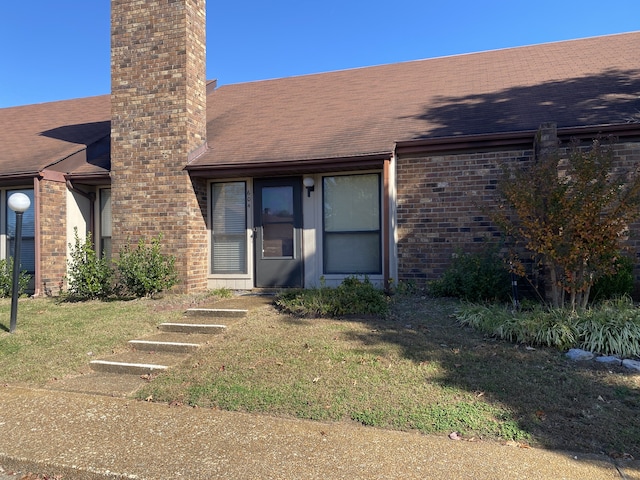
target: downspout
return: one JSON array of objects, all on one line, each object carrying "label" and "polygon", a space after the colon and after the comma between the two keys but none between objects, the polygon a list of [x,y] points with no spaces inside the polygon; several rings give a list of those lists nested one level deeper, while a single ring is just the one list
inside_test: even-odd
[{"label": "downspout", "polygon": [[33,179],[34,203],[34,252],[36,269],[35,267],[34,292],[34,297],[38,297],[41,293],[40,289],[42,276],[41,275],[42,266],[41,261],[41,239],[40,216],[40,204],[41,200],[40,191],[40,177],[36,176]]},{"label": "downspout", "polygon": [[77,188],[72,184],[71,180],[67,179],[66,184],[67,187],[71,192],[76,193],[89,200],[90,204],[89,219],[89,230],[91,233],[91,237],[93,248],[95,248],[95,212],[95,206],[96,196],[94,192],[85,192]]},{"label": "downspout", "polygon": [[391,220],[389,216],[390,208],[389,209],[390,199],[389,172],[390,164],[390,158],[384,160],[383,165],[383,216],[385,228],[384,227],[383,242],[383,273],[384,289],[390,288],[389,284],[390,280],[390,228]]}]

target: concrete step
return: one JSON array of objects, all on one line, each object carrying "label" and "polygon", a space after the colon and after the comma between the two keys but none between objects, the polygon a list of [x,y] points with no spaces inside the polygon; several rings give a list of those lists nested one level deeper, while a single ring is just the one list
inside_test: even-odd
[{"label": "concrete step", "polygon": [[164,332],[147,337],[132,340],[127,343],[135,350],[144,351],[186,353],[192,353],[200,347],[211,343],[212,339],[210,335],[204,334],[194,334],[174,332]]},{"label": "concrete step", "polygon": [[144,340],[132,340],[128,342],[130,346],[139,351],[167,352],[182,353],[186,353],[196,351],[201,345],[197,343],[181,342],[172,342],[160,341]]},{"label": "concrete step", "polygon": [[185,316],[195,317],[218,318],[242,318],[247,316],[248,310],[246,309],[215,308],[190,308],[185,311]]},{"label": "concrete step", "polygon": [[183,361],[187,358],[187,355],[175,353],[137,352],[129,352],[94,360],[90,362],[91,369],[98,372],[116,373],[121,374],[141,375],[162,372]]},{"label": "concrete step", "polygon": [[226,325],[184,321],[179,323],[169,322],[163,323],[158,326],[159,330],[165,332],[172,332],[196,334],[218,334],[223,332],[227,329]]}]

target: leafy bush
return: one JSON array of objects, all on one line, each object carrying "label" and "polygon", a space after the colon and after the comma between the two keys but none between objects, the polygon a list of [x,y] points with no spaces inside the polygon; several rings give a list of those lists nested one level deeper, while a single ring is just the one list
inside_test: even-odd
[{"label": "leafy bush", "polygon": [[591,289],[590,300],[595,301],[610,299],[626,296],[631,294],[634,288],[633,267],[633,262],[628,256],[619,256],[615,264],[615,273],[603,276],[597,280]]},{"label": "leafy bush", "polygon": [[488,305],[466,304],[461,306],[455,314],[459,322],[463,325],[469,326],[499,338],[514,342],[565,349],[572,348],[581,348],[595,353],[625,357],[640,356],[640,311],[627,296],[602,303],[579,313],[573,312],[569,309],[549,308],[539,305],[527,310],[515,311],[502,305]]},{"label": "leafy bush", "polygon": [[[13,257],[7,260],[4,259],[0,260],[0,297],[5,298],[12,296],[13,276]],[[26,271],[22,271],[19,273],[18,284],[18,294],[21,295],[25,292],[28,287],[31,277]]]},{"label": "leafy bush", "polygon": [[455,297],[474,302],[481,301],[503,301],[508,299],[510,294],[510,276],[502,261],[495,247],[490,247],[479,253],[471,253],[459,252],[454,255],[451,265],[440,279],[429,283],[429,292],[435,296],[446,296]]},{"label": "leafy bush", "polygon": [[297,289],[280,293],[276,299],[275,303],[281,310],[297,316],[310,317],[339,317],[351,315],[369,315],[384,316],[388,310],[388,302],[384,292],[377,288],[366,278],[362,280],[355,277],[348,277],[338,287],[332,288],[324,286],[312,289]]},{"label": "leafy bush", "polygon": [[592,308],[583,314],[577,328],[580,340],[580,347],[586,350],[607,355],[618,355],[623,357],[640,356],[640,310],[634,306],[632,301],[627,297],[604,302],[596,308]]},{"label": "leafy bush", "polygon": [[113,270],[108,261],[104,258],[99,258],[94,249],[90,231],[87,235],[84,241],[81,241],[76,227],[74,231],[75,240],[73,245],[69,244],[70,250],[70,260],[68,260],[68,271],[67,276],[68,294],[71,299],[77,300],[100,299],[108,297],[113,291]]},{"label": "leafy bush", "polygon": [[177,284],[178,277],[175,265],[175,257],[162,254],[160,246],[161,234],[154,238],[149,246],[142,237],[133,249],[128,243],[121,250],[116,261],[117,274],[119,285],[124,289],[123,293],[127,293],[137,297],[148,297],[168,289]]},{"label": "leafy bush", "polygon": [[[569,148],[546,149],[524,168],[520,165],[505,166],[504,174],[498,184],[499,197],[497,208],[492,210],[491,218],[507,235],[513,235],[516,241],[537,257],[548,272],[551,304],[555,307],[569,306],[572,310],[586,310],[593,282],[600,276],[611,273],[612,260],[620,250],[623,226],[633,223],[640,215],[640,174],[634,166],[624,167],[617,162],[613,146],[617,141],[610,136],[605,143],[601,138],[594,139],[590,147],[586,149],[579,139],[573,139]],[[535,141],[543,134],[540,130]]]}]

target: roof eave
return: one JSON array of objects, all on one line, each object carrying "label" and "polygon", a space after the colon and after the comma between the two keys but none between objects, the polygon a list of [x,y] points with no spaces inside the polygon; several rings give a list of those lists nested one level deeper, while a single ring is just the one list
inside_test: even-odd
[{"label": "roof eave", "polygon": [[299,159],[283,161],[246,162],[242,163],[227,163],[200,165],[189,165],[185,168],[193,177],[215,177],[220,178],[227,177],[290,175],[306,173],[318,173],[334,171],[341,171],[375,169],[382,168],[383,162],[391,157],[392,151],[353,156],[306,159]]},{"label": "roof eave", "polygon": [[41,178],[41,173],[37,171],[28,171],[26,172],[16,172],[10,173],[0,174],[0,185],[6,186],[23,185],[27,183],[32,184],[35,177],[36,178]]},{"label": "roof eave", "polygon": [[[401,154],[430,153],[475,150],[493,148],[521,148],[531,148],[536,131],[531,129],[523,131],[470,135],[458,135],[443,137],[400,141],[396,143],[396,153]],[[571,138],[589,139],[602,135],[609,135],[620,138],[640,137],[640,123],[626,123],[624,124],[609,124],[558,128],[557,133],[560,140],[567,140]]]},{"label": "roof eave", "polygon": [[99,186],[104,185],[109,185],[111,182],[111,180],[109,172],[96,172],[92,173],[83,173],[75,174],[73,173],[64,175],[67,180],[73,183],[82,183],[82,184]]}]

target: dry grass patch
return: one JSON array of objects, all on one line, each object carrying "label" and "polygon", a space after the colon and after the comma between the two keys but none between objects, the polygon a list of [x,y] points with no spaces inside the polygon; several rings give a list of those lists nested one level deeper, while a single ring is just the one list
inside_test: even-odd
[{"label": "dry grass patch", "polygon": [[200,352],[180,368],[161,375],[140,392],[140,397],[199,406],[330,421],[354,421],[378,427],[446,434],[456,431],[467,438],[513,440],[551,448],[612,454],[630,453],[640,458],[640,384],[637,376],[621,368],[569,362],[559,350],[541,348],[533,349],[492,338],[459,325],[451,315],[459,303],[450,300],[403,297],[394,303],[386,319],[301,319],[279,313],[269,306],[256,310],[246,319],[234,324],[211,348]]}]

